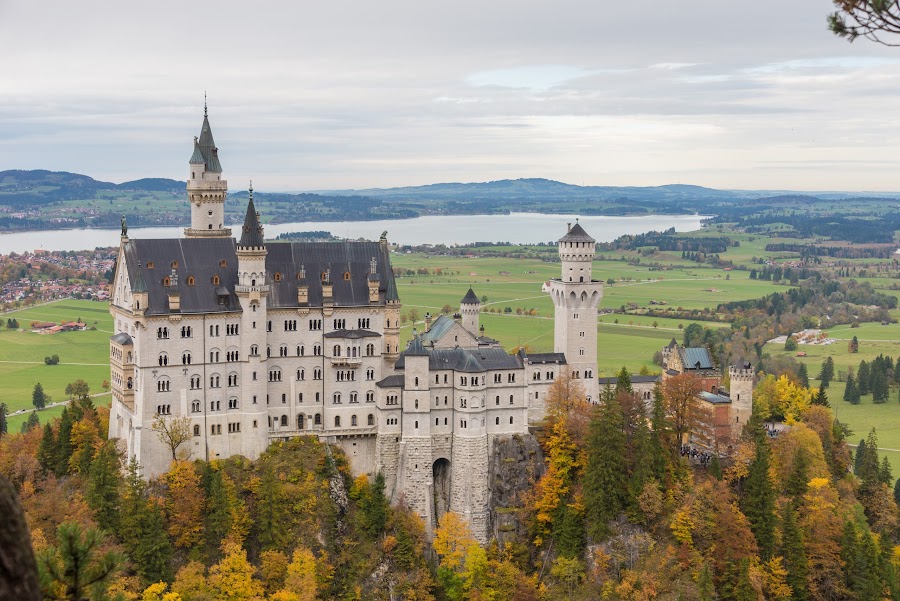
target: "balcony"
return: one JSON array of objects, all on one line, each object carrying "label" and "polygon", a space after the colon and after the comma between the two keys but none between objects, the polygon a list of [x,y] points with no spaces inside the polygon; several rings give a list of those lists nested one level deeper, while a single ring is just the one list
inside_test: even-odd
[{"label": "balcony", "polygon": [[200,180],[188,180],[187,185],[187,191],[210,190],[227,191],[227,180],[212,180],[202,179]]},{"label": "balcony", "polygon": [[332,366],[339,367],[349,367],[354,368],[360,366],[362,362],[362,357],[332,357],[331,362]]},{"label": "balcony", "polygon": [[225,237],[232,237],[231,228],[226,228],[211,230],[205,230],[190,228],[185,228],[184,232],[186,236],[195,237],[208,237],[212,238]]}]

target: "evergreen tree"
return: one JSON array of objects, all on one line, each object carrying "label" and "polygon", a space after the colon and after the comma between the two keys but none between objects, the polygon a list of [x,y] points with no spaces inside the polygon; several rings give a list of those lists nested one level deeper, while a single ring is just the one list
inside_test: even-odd
[{"label": "evergreen tree", "polygon": [[858,366],[857,375],[857,385],[860,395],[865,395],[871,393],[870,384],[870,371],[869,364],[863,359]]},{"label": "evergreen tree", "polygon": [[857,447],[856,452],[854,456],[854,473],[858,475],[860,474],[866,453],[866,443],[865,439],[861,439]]},{"label": "evergreen tree", "polygon": [[699,601],[715,601],[716,597],[715,589],[711,570],[710,569],[708,563],[704,562],[698,577],[698,585]]},{"label": "evergreen tree", "polygon": [[870,491],[881,482],[881,472],[877,447],[877,437],[874,427],[868,435],[865,446],[860,446],[857,450],[855,470],[856,475],[862,482],[863,491]]},{"label": "evergreen tree", "polygon": [[54,471],[56,475],[60,477],[68,473],[69,465],[69,461],[72,454],[72,447],[70,438],[73,425],[76,420],[73,415],[73,411],[70,406],[65,407],[61,415],[56,437],[57,439],[57,452],[56,454],[57,464]]},{"label": "evergreen tree", "polygon": [[793,503],[786,503],[784,510],[782,524],[781,554],[784,560],[784,566],[787,572],[786,581],[793,591],[792,598],[796,601],[806,601],[809,597],[807,581],[808,567],[808,560],[804,545],[802,532],[797,523],[797,512]]},{"label": "evergreen tree", "polygon": [[232,517],[222,472],[208,463],[204,467],[203,487],[206,499],[206,508],[204,514],[204,535],[207,546],[207,554],[210,560],[219,560],[222,540],[226,537],[232,525]]},{"label": "evergreen tree", "polygon": [[898,478],[894,485],[894,496],[895,502],[897,502],[899,506],[900,504],[900,478]]},{"label": "evergreen tree", "polygon": [[107,531],[114,532],[118,530],[119,501],[122,482],[120,467],[120,455],[113,440],[107,440],[102,444],[90,466],[86,500],[93,511],[98,524]]},{"label": "evergreen tree", "polygon": [[887,402],[889,393],[889,387],[886,372],[878,370],[872,374],[872,384],[871,391],[873,395],[873,402],[879,404]]},{"label": "evergreen tree", "polygon": [[851,353],[857,353],[859,349],[859,344],[858,337],[854,335],[852,339],[848,345],[848,351]]},{"label": "evergreen tree", "polygon": [[860,394],[854,377],[852,373],[848,375],[844,395],[844,400],[853,404],[860,404]]},{"label": "evergreen tree", "polygon": [[602,537],[607,531],[607,523],[621,513],[625,507],[628,485],[625,458],[625,440],[621,407],[612,394],[604,394],[590,422],[588,438],[586,442],[588,456],[584,479],[584,488],[586,515],[589,531],[596,538]]},{"label": "evergreen tree", "polygon": [[649,455],[650,469],[653,478],[658,482],[663,483],[667,481],[669,467],[668,450],[672,446],[667,442],[668,426],[661,386],[657,385],[654,390],[653,403],[651,417],[651,426]]},{"label": "evergreen tree", "polygon": [[58,463],[57,456],[56,439],[54,431],[50,423],[48,421],[44,426],[43,434],[41,440],[38,450],[37,458],[41,466],[44,474],[54,472]]},{"label": "evergreen tree", "polygon": [[745,558],[740,560],[740,566],[736,583],[733,592],[733,597],[734,601],[757,601],[757,596],[752,584],[749,573],[749,559]]},{"label": "evergreen tree", "polygon": [[114,551],[108,551],[97,557],[104,547],[103,534],[99,529],[91,527],[85,530],[78,523],[63,523],[58,527],[57,534],[58,546],[45,549],[38,557],[38,562],[41,585],[46,598],[76,601],[106,598],[105,588],[124,563],[126,559]]},{"label": "evergreen tree", "polygon": [[819,374],[817,378],[821,381],[820,388],[827,388],[834,376],[834,363],[832,357],[828,357],[823,363]]},{"label": "evergreen tree", "polygon": [[756,539],[760,552],[760,556],[763,561],[768,561],[773,556],[775,539],[775,516],[776,494],[769,474],[770,464],[770,450],[765,436],[760,427],[755,433],[755,455],[748,468],[748,474],[743,484],[743,496],[741,500],[741,508],[749,520],[751,529]]},{"label": "evergreen tree", "polygon": [[32,402],[34,407],[39,410],[44,408],[46,404],[46,400],[44,391],[42,386],[39,382],[35,384],[32,395]]},{"label": "evergreen tree", "polygon": [[631,383],[631,378],[625,366],[623,366],[618,374],[615,389],[615,393],[625,392],[629,393],[633,393],[633,389]]},{"label": "evergreen tree", "polygon": [[807,367],[805,363],[800,363],[797,374],[800,385],[805,388],[809,388],[809,380]]},{"label": "evergreen tree", "polygon": [[830,403],[828,402],[828,398],[824,388],[818,388],[816,394],[812,398],[811,404],[827,407],[830,407]]},{"label": "evergreen tree", "polygon": [[794,502],[799,504],[802,500],[807,491],[809,478],[808,473],[809,459],[806,452],[802,447],[798,447],[795,453],[793,470],[788,477],[785,488],[786,494],[793,498]]},{"label": "evergreen tree", "polygon": [[26,433],[40,426],[40,421],[37,415],[36,411],[31,411],[26,421],[22,424],[21,431],[22,433]]},{"label": "evergreen tree", "polygon": [[161,581],[171,582],[171,566],[172,549],[166,531],[166,523],[160,506],[147,498],[147,485],[140,476],[137,460],[133,458],[129,464],[121,504],[119,536],[133,563],[140,579],[146,585]]},{"label": "evergreen tree", "polygon": [[892,468],[887,456],[884,456],[882,460],[881,466],[879,472],[879,480],[887,486],[890,486],[893,479],[892,472]]},{"label": "evergreen tree", "polygon": [[554,526],[553,530],[557,553],[562,557],[575,558],[583,556],[586,544],[584,520],[578,511],[569,504],[563,502],[558,509],[553,521]]},{"label": "evergreen tree", "polygon": [[0,403],[0,438],[8,432],[8,428],[7,417],[9,413],[8,406],[4,403]]}]

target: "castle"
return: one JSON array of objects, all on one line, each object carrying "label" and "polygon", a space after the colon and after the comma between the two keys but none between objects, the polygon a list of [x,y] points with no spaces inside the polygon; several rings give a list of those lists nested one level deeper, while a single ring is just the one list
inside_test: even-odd
[{"label": "castle", "polygon": [[[110,340],[112,402],[108,436],[121,440],[129,457],[137,457],[146,478],[165,472],[175,454],[201,460],[241,455],[254,460],[274,441],[310,434],[343,448],[355,474],[383,473],[391,500],[404,499],[432,529],[443,511],[451,510],[467,517],[478,541],[488,541],[490,496],[488,462],[496,438],[528,433],[529,424],[542,420],[547,390],[564,369],[582,381],[589,399],[598,399],[596,310],[602,296],[602,283],[591,279],[595,242],[578,223],[560,239],[561,277],[548,283],[555,310],[554,354],[507,353],[479,327],[480,302],[471,288],[461,302],[459,317],[426,318],[426,331],[414,335],[406,350],[399,347],[400,305],[385,233],[378,242],[266,243],[251,191],[238,240],[224,224],[227,185],[205,108],[200,136],[194,139],[187,188],[192,220],[181,239],[130,239],[124,221],[110,305],[115,331]],[[191,440],[173,450],[157,430],[177,420],[187,421]]]}]

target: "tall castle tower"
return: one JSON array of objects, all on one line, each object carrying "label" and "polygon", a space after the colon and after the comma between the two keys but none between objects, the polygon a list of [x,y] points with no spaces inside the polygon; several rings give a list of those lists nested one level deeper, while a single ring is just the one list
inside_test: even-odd
[{"label": "tall castle tower", "polygon": [[469,290],[460,302],[460,313],[462,317],[462,327],[474,336],[479,336],[479,324],[480,302],[470,285]]},{"label": "tall castle tower", "polygon": [[561,277],[550,281],[549,291],[555,307],[555,352],[565,354],[570,374],[581,380],[588,400],[595,403],[598,399],[599,385],[595,372],[597,368],[597,309],[603,294],[602,282],[592,280],[592,264],[595,254],[595,242],[577,222],[558,242],[561,265]]},{"label": "tall castle tower", "polygon": [[750,419],[752,412],[752,402],[754,371],[750,363],[743,363],[738,365],[731,365],[728,372],[730,383],[731,415],[734,419],[732,424],[735,434],[739,435],[743,427]]},{"label": "tall castle tower", "polygon": [[231,229],[224,227],[224,205],[227,194],[227,182],[222,177],[222,168],[209,123],[206,104],[204,104],[204,118],[199,138],[195,137],[193,153],[189,161],[190,167],[190,176],[187,182],[187,189],[191,210],[191,226],[185,229],[185,237],[191,238],[200,237],[231,237]]}]

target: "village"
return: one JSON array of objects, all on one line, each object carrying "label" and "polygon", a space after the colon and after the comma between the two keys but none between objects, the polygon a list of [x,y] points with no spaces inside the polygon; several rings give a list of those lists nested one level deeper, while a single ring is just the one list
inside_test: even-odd
[{"label": "village", "polygon": [[64,298],[107,301],[109,297],[107,280],[114,266],[114,254],[112,249],[96,249],[91,251],[48,251],[38,250],[21,254],[0,255],[0,281],[5,282],[0,290],[0,308],[6,311]]}]

